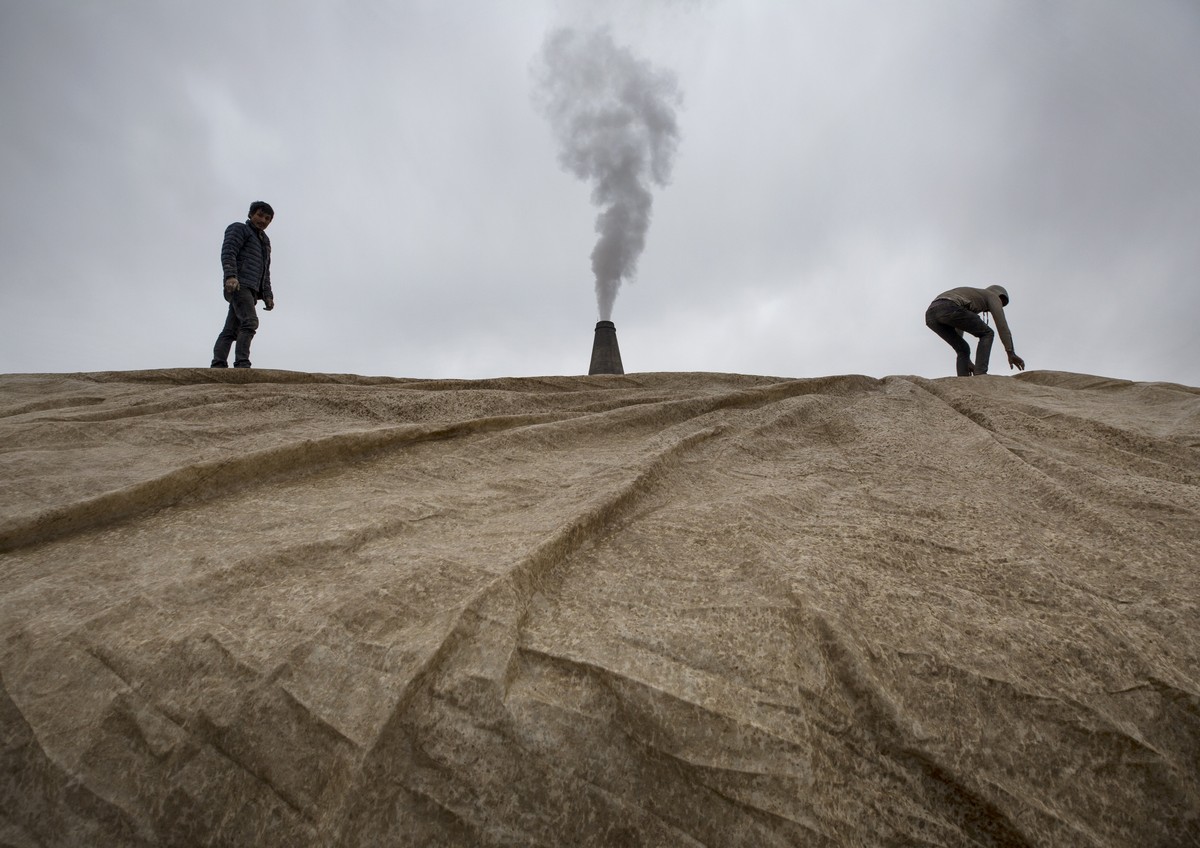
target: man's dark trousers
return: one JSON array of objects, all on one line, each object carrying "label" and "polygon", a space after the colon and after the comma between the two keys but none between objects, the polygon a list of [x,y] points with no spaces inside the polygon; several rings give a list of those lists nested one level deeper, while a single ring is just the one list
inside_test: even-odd
[{"label": "man's dark trousers", "polygon": [[215,344],[211,367],[227,367],[230,348],[235,345],[235,367],[244,368],[252,367],[249,356],[251,342],[259,325],[259,321],[256,311],[256,292],[245,287],[239,287],[235,292],[225,292],[225,297],[229,304],[226,322]]},{"label": "man's dark trousers", "polygon": [[[931,303],[926,313],[926,325],[955,349],[956,357],[957,376],[978,375],[987,374],[994,332],[977,314],[948,299],[938,299]],[[962,338],[962,331],[978,337],[975,362],[972,370],[969,344]]]}]

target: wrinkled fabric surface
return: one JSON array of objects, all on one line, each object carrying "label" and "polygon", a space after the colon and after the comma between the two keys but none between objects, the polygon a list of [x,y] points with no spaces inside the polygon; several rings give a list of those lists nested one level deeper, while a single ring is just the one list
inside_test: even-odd
[{"label": "wrinkled fabric surface", "polygon": [[1200,845],[1200,389],[1051,372],[964,379],[838,377],[795,379],[701,373],[431,381],[257,371],[183,370],[0,377],[0,845],[553,846]]}]

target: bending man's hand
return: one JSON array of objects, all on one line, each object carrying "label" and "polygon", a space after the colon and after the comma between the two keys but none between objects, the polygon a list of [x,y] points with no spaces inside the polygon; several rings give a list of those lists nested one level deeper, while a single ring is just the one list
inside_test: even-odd
[{"label": "bending man's hand", "polygon": [[273,310],[275,303],[273,298],[264,298],[264,308],[267,312]]},{"label": "bending man's hand", "polygon": [[1014,352],[1007,353],[1010,370],[1013,366],[1022,372],[1025,368],[1025,363],[1023,359]]}]

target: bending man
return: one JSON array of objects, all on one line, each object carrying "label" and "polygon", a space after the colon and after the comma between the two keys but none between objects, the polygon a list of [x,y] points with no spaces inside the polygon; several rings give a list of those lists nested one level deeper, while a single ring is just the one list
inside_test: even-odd
[{"label": "bending man", "polygon": [[[1024,360],[1016,354],[1003,309],[1009,302],[1008,292],[1002,286],[993,285],[983,289],[968,287],[958,287],[937,295],[926,311],[926,325],[949,344],[957,354],[957,376],[983,375],[987,373],[994,333],[993,329],[979,317],[979,313],[987,312],[992,316],[1007,354],[1009,365],[1023,371],[1025,367]],[[971,362],[969,345],[963,338],[964,331],[978,337],[975,361]]]}]

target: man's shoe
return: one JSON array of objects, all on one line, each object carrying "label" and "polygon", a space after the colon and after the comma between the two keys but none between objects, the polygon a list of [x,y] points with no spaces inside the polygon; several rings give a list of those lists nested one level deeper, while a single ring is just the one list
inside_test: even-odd
[{"label": "man's shoe", "polygon": [[228,366],[227,362],[214,361],[210,364],[210,368],[227,368]]}]

